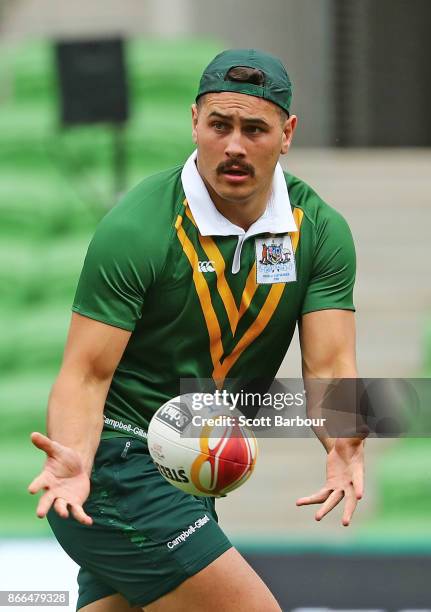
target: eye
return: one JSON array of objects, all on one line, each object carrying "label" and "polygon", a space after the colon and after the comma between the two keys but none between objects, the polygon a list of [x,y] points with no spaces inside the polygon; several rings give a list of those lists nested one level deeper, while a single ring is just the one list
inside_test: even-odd
[{"label": "eye", "polygon": [[212,123],[212,127],[217,131],[224,131],[228,128],[227,124],[221,121],[216,121]]},{"label": "eye", "polygon": [[264,130],[262,127],[258,126],[250,125],[245,128],[246,133],[253,135],[256,135],[264,132]]}]

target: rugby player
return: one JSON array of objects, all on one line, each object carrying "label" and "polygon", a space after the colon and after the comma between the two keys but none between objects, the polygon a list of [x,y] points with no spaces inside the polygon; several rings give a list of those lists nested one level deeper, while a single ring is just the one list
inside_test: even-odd
[{"label": "rugby player", "polygon": [[[73,304],[73,314],[61,368],[49,397],[47,435],[32,433],[32,442],[48,455],[43,470],[28,487],[31,493],[42,492],[36,515],[46,516],[61,546],[80,565],[78,609],[86,612],[136,610],[151,612],[272,611],[281,609],[267,587],[233,547],[217,523],[213,499],[190,497],[168,483],[158,472],[146,449],[146,429],[154,410],[179,392],[179,378],[213,378],[221,388],[226,377],[274,378],[291,341],[295,326],[299,325],[304,378],[356,378],[353,290],[355,271],[354,245],[346,221],[303,181],[281,170],[279,156],[288,153],[298,118],[290,112],[292,86],[282,61],[260,50],[227,50],[216,57],[203,72],[192,114],[192,135],[197,148],[185,164],[146,178],[103,218],[89,247]],[[343,525],[348,525],[363,490],[363,440],[359,437],[331,439],[322,432],[318,434],[327,452],[327,479],[321,490],[296,504],[321,504],[314,518],[320,520],[344,498]]]}]

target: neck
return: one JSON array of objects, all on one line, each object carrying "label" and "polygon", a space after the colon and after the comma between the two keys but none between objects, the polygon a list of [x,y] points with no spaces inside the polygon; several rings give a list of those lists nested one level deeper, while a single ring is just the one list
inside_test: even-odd
[{"label": "neck", "polygon": [[261,217],[265,211],[272,187],[272,182],[257,194],[253,194],[252,198],[240,202],[236,201],[227,200],[218,195],[208,182],[202,177],[212,201],[219,212],[232,223],[247,231],[251,225]]}]

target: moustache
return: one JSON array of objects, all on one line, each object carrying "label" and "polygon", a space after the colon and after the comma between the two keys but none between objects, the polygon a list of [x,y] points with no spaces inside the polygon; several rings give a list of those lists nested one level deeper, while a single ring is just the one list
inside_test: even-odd
[{"label": "moustache", "polygon": [[225,162],[221,162],[218,166],[216,170],[218,175],[228,172],[234,168],[238,171],[242,171],[248,174],[252,177],[256,176],[255,175],[255,171],[253,166],[240,160],[235,160],[233,158]]}]

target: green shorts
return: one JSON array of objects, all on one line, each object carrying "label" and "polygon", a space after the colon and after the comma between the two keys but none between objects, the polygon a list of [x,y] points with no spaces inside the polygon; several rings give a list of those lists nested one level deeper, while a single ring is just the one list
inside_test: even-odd
[{"label": "green shorts", "polygon": [[79,595],[77,609],[115,593],[121,593],[132,606],[145,606],[173,589],[189,577],[202,569],[231,547],[231,543],[219,527],[213,499],[195,497],[184,493],[170,484],[159,474],[143,442],[134,438],[117,437],[102,441],[96,454],[91,479],[91,492],[84,508],[94,521],[92,526],[85,526],[72,519],[61,519],[52,509],[48,515],[49,523],[60,545],[81,568],[78,575]]}]

